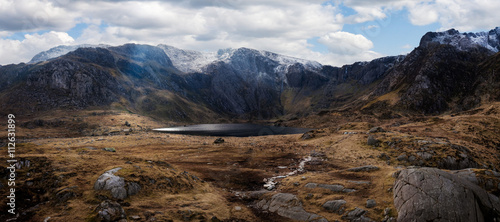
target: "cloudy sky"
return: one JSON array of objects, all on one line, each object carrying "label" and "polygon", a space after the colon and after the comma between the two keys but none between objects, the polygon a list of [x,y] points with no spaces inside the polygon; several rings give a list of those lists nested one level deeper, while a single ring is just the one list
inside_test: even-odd
[{"label": "cloudy sky", "polygon": [[428,31],[439,31],[454,28],[464,32],[487,31],[500,25],[500,0],[333,0],[329,1],[317,0],[180,0],[155,1],[99,0],[0,0],[0,64],[27,62],[37,53],[59,45],[92,44],[102,44],[118,45],[130,42],[155,45],[160,44],[172,45],[179,48],[203,51],[214,51],[218,49],[245,47],[266,50],[300,58],[315,60],[323,64],[341,65],[358,61],[364,61],[387,55],[405,54],[418,45],[421,36]]}]

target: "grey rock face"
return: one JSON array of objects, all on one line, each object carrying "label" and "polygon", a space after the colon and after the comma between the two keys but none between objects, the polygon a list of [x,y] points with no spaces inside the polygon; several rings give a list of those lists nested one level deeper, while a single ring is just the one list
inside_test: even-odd
[{"label": "grey rock face", "polygon": [[491,221],[500,219],[500,203],[496,197],[487,193],[485,190],[470,182],[457,176],[441,170],[433,168],[418,168],[402,170],[397,177],[394,187],[394,203],[398,212],[398,221],[469,221],[473,222],[478,221]]},{"label": "grey rock face", "polygon": [[343,214],[344,210],[344,206],[347,202],[344,200],[331,200],[333,201],[328,201],[323,204],[322,207],[330,212],[339,214]]},{"label": "grey rock face", "polygon": [[104,222],[112,222],[117,221],[122,219],[126,219],[126,215],[124,210],[120,205],[120,204],[114,201],[111,201],[107,200],[105,201],[104,201],[99,205],[97,209],[98,211],[98,215],[97,215],[100,220]]},{"label": "grey rock face", "polygon": [[277,213],[279,215],[293,220],[300,221],[317,221],[326,222],[327,220],[316,214],[310,213],[305,211],[299,199],[295,195],[288,193],[279,193],[274,195],[269,199],[264,199],[256,203],[256,207],[273,213]]}]

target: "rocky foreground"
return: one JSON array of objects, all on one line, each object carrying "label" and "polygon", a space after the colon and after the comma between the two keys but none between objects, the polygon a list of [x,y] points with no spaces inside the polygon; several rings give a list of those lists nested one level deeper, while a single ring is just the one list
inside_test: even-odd
[{"label": "rocky foreground", "polygon": [[[176,135],[152,132],[151,128],[164,127],[166,123],[159,123],[147,117],[120,111],[81,111],[77,113],[58,112],[36,118],[19,118],[17,133],[16,196],[16,214],[1,213],[0,218],[4,221],[500,221],[500,165],[499,136],[500,126],[500,104],[490,104],[470,111],[438,116],[413,116],[385,119],[359,113],[330,112],[291,121],[277,121],[276,124],[320,128],[304,134],[237,138]],[[9,170],[3,157],[0,184],[2,195],[7,196]],[[2,198],[1,212],[8,212],[7,199]]]}]

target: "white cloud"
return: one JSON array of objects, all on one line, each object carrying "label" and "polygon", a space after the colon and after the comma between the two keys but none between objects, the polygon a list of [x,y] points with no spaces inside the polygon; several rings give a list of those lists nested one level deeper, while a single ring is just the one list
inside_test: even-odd
[{"label": "white cloud", "polygon": [[[247,47],[272,51],[298,57],[304,56],[304,51],[311,51],[307,47],[307,39],[342,30],[341,17],[333,6],[319,4],[323,1],[306,2],[297,0],[263,1],[232,1],[226,0],[204,1],[202,5],[199,0],[186,1],[122,1],[118,3],[114,1],[74,1],[70,4],[48,4],[52,6],[64,7],[64,11],[76,12],[80,17],[74,19],[73,23],[82,22],[87,22],[91,23],[76,40],[74,44],[90,43],[94,44],[101,43],[115,45],[131,42],[150,44],[167,44],[182,48],[198,50],[215,50],[221,48],[236,47]],[[107,28],[99,28],[99,24],[105,24]],[[0,65],[6,62],[0,57]],[[23,58],[24,61],[31,58]]]},{"label": "white cloud", "polygon": [[52,32],[45,33],[41,35],[37,34],[32,35],[26,34],[25,39],[21,41],[17,40],[5,39],[0,39],[0,56],[2,64],[7,64],[23,62],[28,62],[33,56],[39,52],[46,50],[59,45],[70,44],[74,42],[74,39],[67,34],[68,33],[51,31]]},{"label": "white cloud", "polygon": [[357,54],[361,52],[366,51],[373,48],[373,43],[361,35],[356,35],[351,33],[339,31],[339,32],[330,33],[326,35],[321,37],[318,42],[328,47],[329,51],[335,54],[341,54],[350,55]]},{"label": "white cloud", "polygon": [[[372,51],[373,43],[365,37],[381,31],[391,20],[390,13],[404,9],[408,10],[408,18],[414,25],[424,25],[436,22],[441,24],[442,29],[455,28],[464,31],[492,28],[500,23],[500,17],[496,15],[500,8],[500,1],[492,0],[381,0],[332,0],[333,4],[323,4],[324,0],[305,1],[301,0],[278,0],[274,1],[260,0],[251,1],[237,0],[181,0],[155,1],[95,0],[91,1],[73,0],[0,0],[0,64],[12,62],[29,61],[31,55],[59,44],[101,43],[115,45],[131,42],[150,44],[167,44],[182,48],[206,51],[230,47],[246,47],[267,50],[292,56],[318,60],[323,63],[339,65],[343,62],[347,63],[375,58],[381,54]],[[365,36],[357,35],[341,31],[344,23],[354,24],[369,21],[377,21],[377,26],[364,25]],[[81,36],[73,40],[55,34],[69,31],[76,23],[84,23],[88,25]],[[307,43],[307,39],[319,38],[319,42],[328,48],[328,53],[312,52]],[[33,34],[21,41],[4,39],[20,32],[34,32],[39,31],[47,33],[40,35]],[[341,5],[354,9],[358,13],[350,16],[343,16],[335,5]],[[27,52],[28,48],[37,51]]]},{"label": "white cloud", "polygon": [[429,4],[425,3],[421,3],[414,6],[408,11],[410,11],[409,18],[412,24],[423,26],[421,25],[427,25],[438,21],[439,17],[439,15],[434,5]]},{"label": "white cloud", "polygon": [[47,0],[0,0],[0,30],[17,31],[21,31],[25,32],[32,31],[37,31],[45,29],[60,31],[69,29],[75,24],[74,19],[80,14],[77,12],[69,12],[63,8],[57,7],[51,2]]},{"label": "white cloud", "polygon": [[318,42],[328,47],[329,53],[322,55],[316,55],[316,61],[317,60],[326,64],[330,64],[339,66],[357,61],[368,61],[378,57],[383,56],[379,53],[375,52],[371,50],[373,47],[373,43],[368,39],[363,36],[341,31],[337,32],[329,33],[323,36],[318,39]]},{"label": "white cloud", "polygon": [[356,10],[357,14],[349,16],[345,18],[345,23],[356,23],[383,19],[390,15],[390,13],[403,9],[407,9],[409,13],[408,17],[413,25],[427,25],[436,22],[440,23],[442,30],[451,28],[455,28],[461,31],[471,31],[485,29],[491,29],[500,24],[500,16],[497,15],[500,10],[500,1],[496,0],[421,0],[417,1],[413,0],[383,0],[379,1],[365,0],[336,0],[337,5],[341,3]]}]

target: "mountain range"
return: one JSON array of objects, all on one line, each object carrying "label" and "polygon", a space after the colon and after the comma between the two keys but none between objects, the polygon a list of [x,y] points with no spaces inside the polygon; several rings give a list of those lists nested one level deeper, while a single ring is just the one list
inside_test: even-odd
[{"label": "mountain range", "polygon": [[443,32],[429,32],[422,37],[420,45],[407,55],[392,56],[336,67],[265,51],[246,48],[226,49],[211,53],[180,49],[163,44],[156,46],[136,44],[127,44],[119,46],[97,45],[59,46],[38,54],[28,63],[0,66],[0,104],[4,107],[2,114],[10,113],[27,114],[56,109],[90,109],[98,107],[127,110],[164,119],[186,122],[203,122],[226,118],[250,120],[254,119],[293,118],[333,110],[360,110],[364,112],[378,114],[389,118],[407,113],[434,114],[467,110],[487,102],[500,100],[499,82],[500,46],[500,27],[487,32],[463,33],[453,29]]}]

